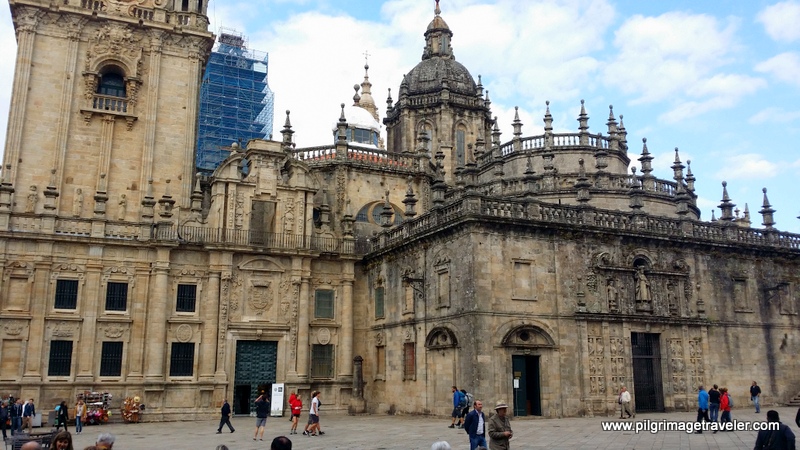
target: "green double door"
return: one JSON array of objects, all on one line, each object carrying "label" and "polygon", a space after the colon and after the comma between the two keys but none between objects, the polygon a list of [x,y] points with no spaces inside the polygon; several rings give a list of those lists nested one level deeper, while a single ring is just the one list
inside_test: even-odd
[{"label": "green double door", "polygon": [[540,373],[540,356],[524,355],[512,355],[512,361],[513,379],[514,387],[513,412],[514,416],[542,416]]},{"label": "green double door", "polygon": [[266,393],[269,398],[271,394],[271,386],[276,380],[277,354],[277,342],[271,341],[255,341],[239,340],[236,345],[236,357],[234,381],[233,409],[235,414],[249,414],[255,411],[254,403],[256,398],[262,393]]}]

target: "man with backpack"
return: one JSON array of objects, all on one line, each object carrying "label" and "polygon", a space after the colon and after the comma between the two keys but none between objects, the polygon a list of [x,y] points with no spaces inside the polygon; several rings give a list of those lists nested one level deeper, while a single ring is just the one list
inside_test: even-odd
[{"label": "man with backpack", "polygon": [[[452,387],[453,398],[453,402],[454,408],[452,414],[452,418],[451,425],[447,428],[455,428],[456,420],[460,418],[463,410],[466,399],[463,393],[454,385]],[[459,422],[459,428],[461,426]]]},{"label": "man with backpack", "polygon": [[460,390],[463,396],[463,402],[461,403],[462,409],[460,414],[459,421],[460,422],[458,427],[461,428],[465,426],[466,417],[469,412],[470,406],[474,404],[474,396],[470,393],[463,389]]}]

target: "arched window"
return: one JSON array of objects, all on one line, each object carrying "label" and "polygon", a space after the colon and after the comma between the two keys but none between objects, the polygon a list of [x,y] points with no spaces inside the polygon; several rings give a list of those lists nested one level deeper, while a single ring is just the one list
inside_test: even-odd
[{"label": "arched window", "polygon": [[102,95],[116,97],[126,98],[126,91],[124,78],[119,74],[115,72],[106,72],[108,73],[101,74],[97,89],[97,93]]}]

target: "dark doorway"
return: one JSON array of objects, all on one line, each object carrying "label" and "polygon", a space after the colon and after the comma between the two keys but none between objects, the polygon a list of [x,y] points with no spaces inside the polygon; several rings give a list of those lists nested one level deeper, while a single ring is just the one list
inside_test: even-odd
[{"label": "dark doorway", "polygon": [[646,333],[632,333],[631,338],[634,382],[633,389],[636,411],[643,412],[664,412],[664,407],[660,346],[660,339],[658,334]]},{"label": "dark doorway", "polygon": [[234,400],[233,409],[236,414],[248,414],[255,410],[255,399],[260,395],[265,393],[267,397],[271,396],[271,385],[275,382],[277,359],[277,342],[269,341],[237,341],[236,350],[236,359],[234,383]]},{"label": "dark doorway", "polygon": [[234,413],[237,414],[249,415],[250,411],[250,403],[251,385],[247,384],[237,385],[234,388]]},{"label": "dark doorway", "polygon": [[514,390],[513,414],[516,416],[527,416],[531,415],[538,416],[542,416],[541,407],[540,366],[540,356],[512,356],[512,363]]}]

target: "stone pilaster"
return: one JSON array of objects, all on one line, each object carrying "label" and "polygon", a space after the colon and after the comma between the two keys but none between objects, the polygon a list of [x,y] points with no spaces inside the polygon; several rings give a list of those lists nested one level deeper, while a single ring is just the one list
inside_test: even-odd
[{"label": "stone pilaster", "polygon": [[[61,93],[59,111],[65,112],[70,111],[70,105],[75,95],[74,90],[75,83],[73,78],[77,76],[78,50],[81,31],[85,22],[82,20],[75,24],[75,29],[69,30],[64,73],[72,76],[64,83]],[[54,185],[58,190],[63,190],[64,168],[64,163],[67,152],[70,123],[71,114],[63,113],[58,115],[58,123],[56,127],[56,145],[55,160],[53,166],[55,172],[56,182]],[[56,205],[56,211],[58,211],[58,205]]]},{"label": "stone pilaster", "polygon": [[49,283],[49,263],[39,263],[35,266],[32,290],[29,304],[32,318],[29,325],[29,336],[24,367],[23,382],[41,382],[42,377],[41,366],[44,355],[43,353],[45,334],[45,311],[47,311],[47,290]]},{"label": "stone pilaster", "polygon": [[169,248],[158,248],[156,260],[153,264],[153,276],[154,280],[148,307],[147,332],[145,346],[145,376],[148,381],[163,381],[165,376],[166,334],[167,306],[170,298],[169,285]]},{"label": "stone pilaster", "polygon": [[[309,279],[306,275],[301,279],[298,319],[297,359],[296,360],[298,378],[305,379],[308,377],[309,353],[309,317],[311,305]],[[345,363],[350,364],[350,360]]]},{"label": "stone pilaster", "polygon": [[342,362],[339,366],[339,377],[349,378],[353,376],[353,317],[354,313],[353,308],[353,291],[352,264],[346,264],[344,276],[345,277],[342,281],[342,305],[340,345],[340,357]]},{"label": "stone pilaster", "polygon": [[199,355],[199,377],[200,381],[213,381],[215,374],[216,350],[218,346],[224,342],[218,342],[216,337],[219,325],[218,320],[218,309],[212,306],[219,304],[220,300],[219,292],[220,278],[220,272],[213,272],[209,274],[207,283],[204,289],[199,306],[204,313],[201,319],[203,322]]},{"label": "stone pilaster", "polygon": [[[150,287],[149,278],[146,269],[136,271],[136,282],[137,289],[134,290],[134,302],[130,306],[132,323],[131,326],[131,336],[127,352],[129,373],[126,378],[128,382],[136,382],[141,381],[144,375],[143,367],[144,363],[144,347],[148,329],[148,319],[146,306],[148,302]],[[146,259],[145,251],[140,251],[140,255],[144,261]]]},{"label": "stone pilaster", "polygon": [[103,297],[99,289],[101,285],[102,260],[98,259],[91,263],[87,263],[85,280],[83,294],[83,298],[92,298],[97,300],[93,302],[81,307],[81,313],[83,320],[81,329],[80,350],[76,352],[77,356],[77,371],[76,382],[83,383],[92,383],[94,380],[94,371],[95,360],[94,356],[96,347],[96,334],[97,314],[103,304]]},{"label": "stone pilaster", "polygon": [[146,186],[149,181],[153,179],[153,170],[155,139],[157,124],[158,101],[160,81],[160,74],[164,33],[160,31],[152,31],[150,35],[149,64],[147,72],[148,78],[146,86],[148,86],[147,93],[147,111],[144,112],[145,123],[143,135],[143,143],[140,186]]}]

